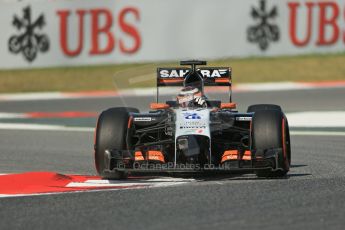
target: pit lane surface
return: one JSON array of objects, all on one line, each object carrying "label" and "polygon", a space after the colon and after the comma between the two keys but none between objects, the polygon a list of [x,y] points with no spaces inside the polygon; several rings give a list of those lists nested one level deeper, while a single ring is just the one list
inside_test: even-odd
[{"label": "pit lane surface", "polygon": [[[344,152],[345,146],[344,136],[292,136],[292,168],[288,178],[282,179],[259,179],[251,175],[208,178],[198,178],[197,181],[178,186],[132,190],[100,191],[27,197],[0,198],[0,229],[60,229],[64,228],[85,229],[169,229],[184,228],[193,229],[228,228],[255,229],[261,228],[270,229],[343,229],[345,213],[345,156]],[[8,173],[32,171],[55,171],[60,173],[94,175],[92,152],[93,134],[88,132],[40,131],[0,130],[0,173]],[[281,104],[286,112],[307,111],[343,111],[345,107],[344,97],[345,89],[326,89],[320,90],[248,93],[237,93],[234,99],[245,107],[250,104],[267,102]],[[143,108],[152,98],[136,98],[119,99],[115,98],[102,99],[41,101],[31,102],[0,102],[1,112],[52,111],[74,110],[83,111],[98,111],[114,105],[126,104]],[[88,119],[82,122],[92,127],[95,119]],[[65,120],[53,120],[57,123],[65,123]]]}]

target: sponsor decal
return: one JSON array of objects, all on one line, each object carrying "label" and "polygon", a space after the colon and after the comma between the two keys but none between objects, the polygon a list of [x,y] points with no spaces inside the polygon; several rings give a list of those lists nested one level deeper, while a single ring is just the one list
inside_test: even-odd
[{"label": "sponsor decal", "polygon": [[191,113],[185,112],[187,113],[183,113],[184,118],[188,120],[197,120],[201,119],[201,118],[200,114],[195,113]]},{"label": "sponsor decal", "polygon": [[188,124],[184,124],[180,126],[180,129],[206,129],[206,126],[205,125],[193,126],[189,126]]},{"label": "sponsor decal", "polygon": [[200,129],[196,130],[196,133],[201,134],[204,132],[204,129]]},{"label": "sponsor decal", "polygon": [[179,127],[181,129],[187,129],[191,131],[189,132],[197,132],[201,130],[205,130],[207,127],[205,123],[204,122],[196,121],[187,121],[185,122],[180,124]]},{"label": "sponsor decal", "polygon": [[[210,68],[212,69],[198,69],[197,71],[201,74],[203,78],[219,78],[228,77],[230,74],[230,70],[225,68],[218,69],[214,69]],[[178,69],[159,69],[159,74],[160,78],[183,78],[189,74],[190,70],[188,69],[176,68]]]},{"label": "sponsor decal", "polygon": [[152,118],[150,117],[136,117],[135,116],[134,121],[152,121]]},{"label": "sponsor decal", "polygon": [[236,120],[239,121],[251,121],[252,119],[252,117],[236,117]]},{"label": "sponsor decal", "polygon": [[10,52],[14,54],[22,53],[25,59],[29,62],[34,61],[37,56],[38,51],[43,53],[49,51],[50,44],[48,36],[39,32],[46,24],[45,18],[43,14],[39,15],[38,19],[33,19],[32,16],[31,7],[29,6],[23,9],[23,17],[21,17],[14,15],[13,19],[12,24],[19,32],[19,34],[11,36],[8,41],[8,47]]},{"label": "sponsor decal", "polygon": [[[65,9],[56,11],[59,20],[60,40],[60,46],[63,53],[69,57],[78,57],[84,49],[85,43],[86,41],[90,41],[90,49],[88,52],[90,56],[101,55],[106,55],[115,52],[116,46],[118,46],[120,53],[129,55],[137,53],[140,49],[142,45],[142,38],[137,25],[140,23],[140,12],[138,8],[134,7],[124,7],[116,16],[112,11],[107,8],[77,9],[74,13],[72,10]],[[71,35],[68,29],[71,25],[71,17],[78,17],[78,24],[73,26],[77,28]],[[71,37],[77,40],[77,45],[75,48],[71,48]],[[85,34],[84,31],[86,26],[90,26],[91,34],[89,35]],[[130,17],[134,18],[135,23],[130,22],[128,21]],[[133,42],[128,42],[125,36],[131,38]],[[91,23],[88,23],[87,17],[90,17]],[[114,32],[115,26],[118,33]],[[100,22],[104,20],[104,24]],[[87,36],[90,36],[90,40]]]},{"label": "sponsor decal", "polygon": [[184,126],[183,128],[182,126],[181,133],[183,135],[192,135],[194,134],[199,135],[203,135],[205,133],[206,127],[207,126],[194,127],[190,127]]},{"label": "sponsor decal", "polygon": [[186,76],[189,72],[189,70],[187,69],[162,69],[164,70],[160,70],[159,73],[161,78],[182,78]]},{"label": "sponsor decal", "polygon": [[229,74],[229,69],[201,69],[200,71],[201,75],[205,78],[216,78],[227,77]]},{"label": "sponsor decal", "polygon": [[277,25],[273,24],[272,22],[278,15],[278,11],[276,6],[267,11],[266,4],[266,0],[260,0],[260,4],[259,8],[252,7],[251,16],[257,23],[254,25],[249,27],[247,31],[247,38],[249,42],[258,44],[260,49],[263,51],[267,50],[270,42],[275,42],[279,41],[280,37],[280,31]]},{"label": "sponsor decal", "polygon": [[[345,43],[345,33],[341,29],[342,22],[345,18],[345,10],[343,15],[344,19],[341,18],[342,13],[340,9],[344,8],[336,1],[308,1],[306,2],[292,1],[287,4],[289,12],[289,36],[293,44],[297,47],[303,47],[308,46],[312,41],[317,46],[329,46],[334,45],[341,40]],[[303,23],[299,23],[298,18],[303,17]],[[315,20],[315,13],[318,14]],[[312,39],[318,39],[315,41]],[[304,32],[297,32],[302,31]]]}]

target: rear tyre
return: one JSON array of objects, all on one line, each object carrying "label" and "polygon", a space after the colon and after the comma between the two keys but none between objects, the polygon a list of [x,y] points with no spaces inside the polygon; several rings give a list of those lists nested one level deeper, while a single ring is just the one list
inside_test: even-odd
[{"label": "rear tyre", "polygon": [[277,110],[282,111],[281,107],[279,105],[269,104],[254,104],[256,105],[252,105],[248,107],[247,112],[255,112],[261,110]]},{"label": "rear tyre", "polygon": [[286,118],[283,113],[279,110],[275,109],[276,110],[261,110],[255,111],[252,122],[252,148],[255,150],[261,150],[265,151],[269,149],[276,148],[281,148],[282,150],[278,157],[278,164],[274,167],[282,169],[277,171],[265,170],[264,171],[260,170],[256,171],[256,175],[260,177],[282,177],[286,175],[289,170],[291,161],[291,155],[290,140],[288,123]]},{"label": "rear tyre", "polygon": [[121,107],[117,108],[111,108],[102,112],[98,119],[96,128],[95,133],[95,164],[97,173],[104,179],[119,179],[126,178],[127,175],[125,173],[116,171],[112,173],[104,172],[105,166],[105,150],[109,150],[114,149],[123,150],[127,149],[126,139],[129,116],[129,112],[139,112],[139,110],[134,108]]}]

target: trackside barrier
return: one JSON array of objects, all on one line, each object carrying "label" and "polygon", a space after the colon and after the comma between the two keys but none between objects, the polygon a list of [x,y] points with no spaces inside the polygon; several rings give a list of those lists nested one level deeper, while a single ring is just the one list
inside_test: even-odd
[{"label": "trackside barrier", "polygon": [[88,65],[178,60],[194,58],[203,59],[216,59],[233,57],[291,55],[340,52],[345,51],[345,0],[314,0],[309,1],[299,0],[278,1],[274,0],[200,0],[196,1],[192,0],[154,0],[146,1],[124,0],[53,0],[18,1],[0,0],[1,33],[0,38],[0,69]]}]

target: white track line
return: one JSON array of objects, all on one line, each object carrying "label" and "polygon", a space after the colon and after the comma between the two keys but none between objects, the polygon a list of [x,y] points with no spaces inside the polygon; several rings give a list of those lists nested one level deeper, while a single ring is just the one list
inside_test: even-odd
[{"label": "white track line", "polygon": [[84,127],[70,127],[55,125],[50,125],[34,124],[14,123],[0,123],[0,129],[7,130],[30,130],[35,131],[33,130],[42,131],[68,131],[87,132],[93,132],[94,130],[94,128]]},{"label": "white track line", "polygon": [[293,136],[345,136],[345,132],[340,132],[324,131],[290,131],[290,135]]},{"label": "white track line", "polygon": [[47,92],[45,93],[22,93],[4,94],[0,94],[0,101],[21,101],[40,100],[44,100],[63,99],[67,97],[60,92]]},{"label": "white track line", "polygon": [[326,127],[345,128],[345,111],[311,111],[309,112],[304,112],[290,113],[286,114],[287,118],[288,118],[289,124],[292,127],[322,127],[320,128]]},{"label": "white track line", "polygon": [[234,87],[234,90],[243,91],[251,91],[255,92],[270,91],[275,91],[292,90],[311,89],[316,88],[314,87],[305,85],[300,83],[292,82],[280,82],[276,83],[274,82],[270,82],[268,83],[264,83],[244,84],[240,84]]},{"label": "white track line", "polygon": [[[17,101],[40,100],[70,99],[85,98],[110,97],[133,96],[155,96],[157,88],[135,88],[133,89],[127,89],[123,90],[102,92],[103,91],[95,92],[77,92],[73,93],[53,92],[25,93],[4,94],[0,94],[0,101]],[[309,89],[330,88],[341,88],[345,87],[345,81],[341,81],[337,82],[312,82],[308,83],[298,82],[276,82],[260,83],[238,84],[234,85],[233,90],[235,92],[251,92],[293,90],[305,90]],[[165,88],[160,90],[160,95],[167,95],[176,94],[176,89]]]},{"label": "white track line", "polygon": [[0,112],[0,119],[8,119],[23,118],[27,118],[27,115],[24,113],[10,113]]},{"label": "white track line", "polygon": [[134,189],[143,189],[139,187],[134,187],[132,188],[117,188],[101,189],[85,190],[79,191],[75,191],[57,192],[42,193],[24,194],[0,194],[0,198],[4,198],[19,197],[25,197],[40,196],[59,195],[66,194],[85,193],[101,192],[110,191]]},{"label": "white track line", "polygon": [[[313,128],[345,128],[345,111],[312,111],[310,112],[306,112],[288,113],[287,117],[291,128],[302,128],[305,130],[297,131],[291,131],[291,135],[316,135],[339,136],[344,136],[344,131],[320,131],[307,130]],[[32,124],[22,123],[0,123],[0,130],[27,130],[50,131],[59,131],[90,132],[94,132],[94,128],[90,127],[70,127],[58,125]],[[17,118],[23,117],[21,114],[0,113],[0,119]]]}]

